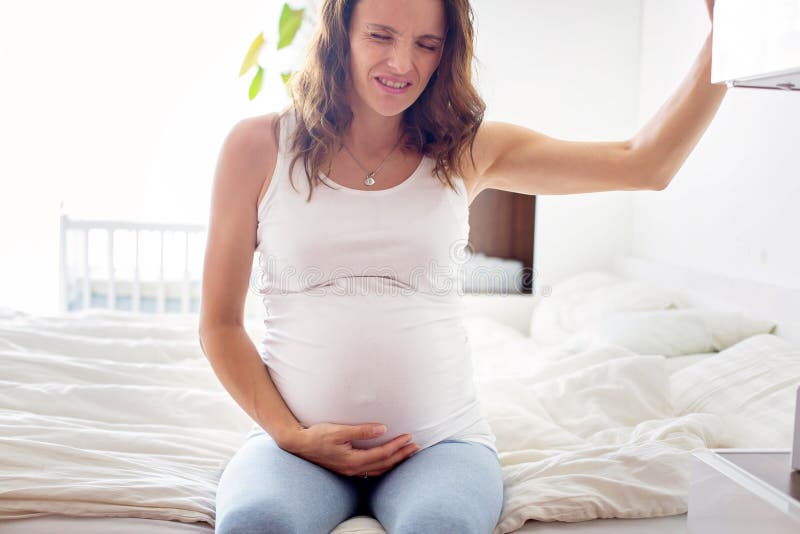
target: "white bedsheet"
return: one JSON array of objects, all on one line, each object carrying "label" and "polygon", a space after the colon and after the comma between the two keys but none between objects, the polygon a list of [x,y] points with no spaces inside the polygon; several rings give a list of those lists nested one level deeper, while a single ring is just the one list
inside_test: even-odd
[{"label": "white bedsheet", "polygon": [[[120,321],[116,315],[93,314],[81,320],[11,316],[0,321],[0,453],[0,519],[31,517],[53,512],[81,516],[120,516],[214,523],[214,497],[217,481],[226,463],[241,444],[252,422],[221,386],[197,345],[195,324],[175,322]],[[632,518],[666,516],[686,512],[691,450],[717,447],[725,434],[720,416],[708,413],[675,414],[670,397],[670,371],[663,356],[640,356],[620,347],[606,346],[576,353],[550,348],[543,351],[525,337],[511,335],[490,344],[485,323],[475,336],[476,383],[495,434],[505,477],[505,505],[495,534],[515,531],[528,519],[575,522],[596,518]]]},{"label": "white bedsheet", "polygon": [[[208,522],[213,516],[215,487],[223,466],[239,446],[253,421],[232,400],[213,374],[195,340],[197,328],[95,320],[37,321],[0,324],[0,459],[0,518],[30,517],[47,513],[88,516],[121,516]],[[135,336],[106,338],[105,332]]]},{"label": "white bedsheet", "polygon": [[508,366],[503,371],[507,376],[479,377],[477,383],[492,427],[495,432],[506,483],[504,510],[496,532],[512,532],[530,518],[545,521],[581,521],[598,518],[637,518],[667,516],[686,512],[689,486],[689,460],[692,449],[718,447],[717,438],[723,431],[721,419],[713,414],[689,414],[677,417],[671,407],[669,373],[663,356],[640,356],[620,347],[604,346],[577,353],[528,362],[526,371],[521,365],[514,373]]}]

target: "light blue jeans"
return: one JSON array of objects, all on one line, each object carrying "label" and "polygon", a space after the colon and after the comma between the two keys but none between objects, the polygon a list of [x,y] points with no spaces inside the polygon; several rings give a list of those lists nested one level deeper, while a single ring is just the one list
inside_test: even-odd
[{"label": "light blue jeans", "polygon": [[337,473],[280,448],[269,434],[263,431],[251,435],[229,461],[221,475],[216,495],[216,533],[233,534],[295,534],[328,534],[340,523],[356,515],[368,515],[377,519],[389,534],[491,534],[499,519],[503,504],[503,480],[501,464],[494,451],[481,443],[457,440],[443,440],[418,452],[377,477],[350,477]]}]

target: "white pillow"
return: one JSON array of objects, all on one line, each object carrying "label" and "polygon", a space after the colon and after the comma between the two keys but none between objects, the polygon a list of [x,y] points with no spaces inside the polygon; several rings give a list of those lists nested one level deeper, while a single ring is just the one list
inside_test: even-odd
[{"label": "white pillow", "polygon": [[617,313],[591,323],[570,337],[566,343],[570,350],[578,351],[602,344],[612,344],[624,347],[638,354],[661,355],[668,357],[710,352],[722,350],[753,335],[773,332],[777,325],[773,321],[751,318],[739,312],[727,312],[692,308],[680,310],[653,310]]},{"label": "white pillow", "polygon": [[713,348],[719,352],[747,338],[757,334],[771,334],[775,332],[777,325],[774,321],[750,317],[741,312],[704,311],[703,316],[707,323],[712,334]]},{"label": "white pillow", "polygon": [[670,376],[673,405],[677,415],[700,412],[717,414],[725,420],[728,434],[723,441],[722,447],[742,447],[791,448],[796,390],[800,383],[800,347],[772,334],[759,334],[746,339],[720,352],[714,356],[677,371]]},{"label": "white pillow", "polygon": [[625,280],[614,273],[606,271],[586,271],[567,278],[559,282],[555,286],[560,296],[565,296],[577,294],[582,294],[595,289],[619,283]]},{"label": "white pillow", "polygon": [[540,346],[550,346],[564,342],[573,334],[585,326],[611,314],[631,311],[669,309],[679,307],[680,303],[680,296],[670,291],[641,282],[623,279],[611,273],[599,271],[590,271],[572,277],[555,285],[550,296],[543,296],[532,312],[530,335]]}]

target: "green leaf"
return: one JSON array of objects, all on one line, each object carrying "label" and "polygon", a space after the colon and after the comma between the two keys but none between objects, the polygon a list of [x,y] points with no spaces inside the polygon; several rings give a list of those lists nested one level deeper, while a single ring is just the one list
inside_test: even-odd
[{"label": "green leaf", "polygon": [[246,55],[240,70],[239,76],[241,76],[245,73],[252,67],[257,64],[257,61],[260,50],[264,42],[263,33],[259,33],[253,41]]},{"label": "green leaf", "polygon": [[249,99],[252,100],[255,98],[260,91],[262,85],[263,75],[264,69],[260,66],[258,66],[258,70],[252,81],[250,85],[249,92]]},{"label": "green leaf", "polygon": [[280,17],[279,24],[279,40],[277,48],[279,50],[291,44],[301,24],[303,18],[304,8],[296,9],[291,9],[288,3],[284,3]]}]

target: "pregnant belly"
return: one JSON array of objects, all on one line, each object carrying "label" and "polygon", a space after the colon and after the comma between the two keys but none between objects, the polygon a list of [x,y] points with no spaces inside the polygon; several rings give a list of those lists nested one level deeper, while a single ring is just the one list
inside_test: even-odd
[{"label": "pregnant belly", "polygon": [[404,295],[340,295],[328,293],[321,295],[295,294],[269,296],[265,301],[268,310],[267,329],[261,352],[274,383],[296,418],[305,426],[326,422],[344,424],[384,423],[388,431],[378,438],[352,441],[355,448],[369,448],[388,441],[401,434],[411,433],[416,443],[429,442],[462,418],[473,419],[476,401],[469,347],[463,324],[460,302],[452,296],[442,297],[422,294]]}]

